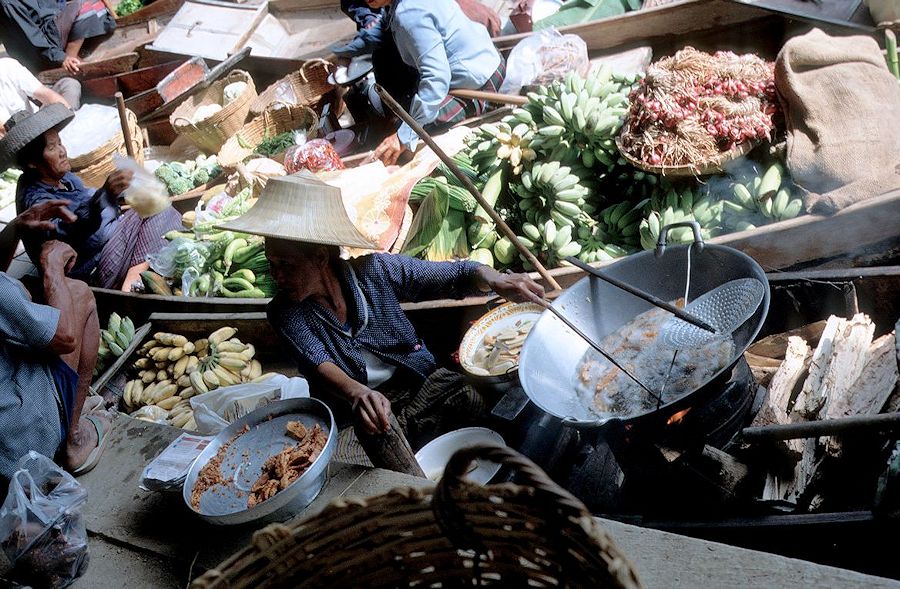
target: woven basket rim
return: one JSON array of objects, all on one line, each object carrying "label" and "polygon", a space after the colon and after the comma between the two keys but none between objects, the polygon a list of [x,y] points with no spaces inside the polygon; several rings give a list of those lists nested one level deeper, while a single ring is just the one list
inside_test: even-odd
[{"label": "woven basket rim", "polygon": [[[251,104],[250,111],[255,116],[267,110],[275,101],[274,97],[275,89],[287,81],[301,102],[297,104],[308,106],[317,106],[328,94],[334,90],[335,86],[327,82],[328,76],[334,68],[334,64],[323,60],[309,60],[299,69],[280,78],[261,91]],[[321,68],[310,67],[321,63],[324,74],[315,77],[310,73],[314,73]],[[308,87],[313,87],[313,81],[320,87],[316,92],[307,91]],[[313,110],[320,112],[321,108]]]},{"label": "woven basket rim", "polygon": [[248,143],[257,143],[263,139],[267,133],[277,134],[300,129],[296,125],[309,117],[308,138],[316,138],[319,120],[314,110],[307,105],[291,105],[283,103],[283,108],[270,108],[243,125],[236,133],[225,142],[219,152],[217,159],[222,167],[232,167],[254,153],[252,149],[244,147],[240,144],[239,138]]}]

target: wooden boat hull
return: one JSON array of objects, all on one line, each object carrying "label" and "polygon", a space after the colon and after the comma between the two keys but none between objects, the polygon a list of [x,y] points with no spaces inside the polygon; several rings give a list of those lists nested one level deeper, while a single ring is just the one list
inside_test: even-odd
[{"label": "wooden boat hull", "polygon": [[85,93],[98,98],[109,99],[114,98],[115,93],[121,91],[126,99],[143,92],[153,89],[163,78],[181,65],[184,60],[175,60],[161,64],[109,76],[86,79],[81,83]]}]

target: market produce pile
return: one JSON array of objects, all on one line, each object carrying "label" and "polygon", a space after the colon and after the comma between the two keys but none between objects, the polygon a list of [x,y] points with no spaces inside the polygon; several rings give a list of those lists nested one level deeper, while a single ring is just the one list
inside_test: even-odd
[{"label": "market produce pile", "polygon": [[265,298],[274,296],[277,286],[270,275],[263,237],[213,229],[213,226],[238,217],[251,208],[256,201],[248,187],[232,198],[224,195],[198,207],[199,212],[184,213],[183,221],[191,231],[170,231],[165,236],[172,244],[149,258],[151,269],[141,273],[144,289],[150,293],[168,296],[251,298]]},{"label": "market produce pile", "polygon": [[222,173],[222,168],[218,165],[216,155],[207,156],[201,154],[196,159],[179,162],[164,163],[156,169],[155,174],[166,186],[170,195],[175,196],[185,193],[197,187],[205,184]]},{"label": "market produce pile", "polygon": [[129,15],[144,7],[142,0],[123,0],[116,5],[115,10],[116,16],[121,18]]},{"label": "market produce pile", "polygon": [[122,317],[113,311],[108,320],[107,327],[100,331],[101,336],[97,359],[93,374],[97,376],[109,367],[117,358],[122,356],[135,337],[135,327],[132,320],[128,317]]},{"label": "market produce pile", "polygon": [[122,400],[123,407],[134,418],[152,422],[165,423],[188,430],[197,430],[192,408],[188,400],[192,397],[221,387],[250,382],[262,382],[275,375],[271,373],[263,374],[260,362],[254,358],[256,351],[252,344],[246,344],[234,337],[237,331],[234,327],[222,327],[204,338],[193,341],[182,335],[158,332],[138,350],[138,358],[131,367],[135,378],[126,383]]},{"label": "market produce pile", "polygon": [[[574,74],[528,95],[528,101],[498,122],[482,124],[469,135],[466,148],[454,157],[458,166],[478,187],[527,248],[549,267],[561,265],[566,256],[576,256],[588,263],[609,260],[654,246],[662,226],[677,222],[698,221],[704,239],[734,231],[745,230],[798,215],[803,207],[782,164],[766,145],[735,165],[731,173],[705,177],[669,177],[634,168],[619,152],[616,140],[633,118],[645,115],[630,102],[642,96],[648,84],[637,76],[618,76],[603,64],[584,78]],[[431,260],[468,258],[493,266],[532,269],[518,254],[510,240],[499,235],[492,221],[449,170],[440,164],[433,174],[414,185],[409,202],[418,208],[402,251]],[[771,65],[753,56],[715,55],[707,58],[724,61],[731,85],[715,75],[700,85],[711,92],[742,93],[745,86],[752,89],[755,104],[765,104],[764,121],[756,121],[757,112],[725,121],[716,149],[749,139],[747,135],[732,135],[732,130],[748,128],[754,139],[773,137],[771,102]],[[693,239],[689,228],[670,231],[669,241],[683,244]],[[657,100],[675,100],[657,88]],[[763,84],[759,82],[760,71],[769,76]],[[747,72],[745,82],[734,72]]]},{"label": "market produce pile", "polygon": [[17,169],[10,168],[0,173],[0,209],[7,207],[15,201],[18,179],[22,172]]}]

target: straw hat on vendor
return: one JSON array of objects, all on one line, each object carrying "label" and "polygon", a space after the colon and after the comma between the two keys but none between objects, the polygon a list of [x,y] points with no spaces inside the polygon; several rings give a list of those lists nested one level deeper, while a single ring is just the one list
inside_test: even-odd
[{"label": "straw hat on vendor", "polygon": [[148,256],[167,244],[162,236],[169,230],[181,228],[180,215],[172,208],[164,189],[154,197],[135,189],[130,191],[134,209],[122,214],[119,201],[133,183],[132,171],[117,170],[110,175],[102,188],[95,190],[86,187],[78,176],[74,174],[59,132],[76,115],[63,105],[55,103],[43,107],[33,114],[23,110],[13,114],[5,124],[6,135],[0,140],[0,166],[4,169],[14,163],[23,172],[18,181],[16,207],[19,213],[41,202],[60,199],[68,201],[67,207],[77,217],[76,221],[66,224],[56,224],[56,228],[41,235],[30,235],[24,242],[26,250],[33,261],[37,264],[43,242],[55,239],[69,244],[76,252],[78,258],[68,275],[107,288],[118,288],[131,268],[144,264]]},{"label": "straw hat on vendor", "polygon": [[[344,261],[340,256],[340,246],[372,248],[347,215],[340,190],[306,174],[271,179],[254,207],[243,216],[219,228],[265,236],[267,258],[279,291],[268,307],[268,319],[290,348],[302,374],[310,381],[312,392],[328,403],[344,426],[352,417],[369,433],[387,432],[392,414],[415,449],[447,431],[484,422],[489,412],[481,396],[456,372],[441,368],[401,308],[401,303],[443,298],[457,298],[492,291],[512,301],[532,301],[543,295],[543,289],[526,274],[502,274],[487,266],[472,261],[432,262],[400,255],[375,253]],[[348,431],[339,438],[339,457],[357,459],[361,451]]]}]

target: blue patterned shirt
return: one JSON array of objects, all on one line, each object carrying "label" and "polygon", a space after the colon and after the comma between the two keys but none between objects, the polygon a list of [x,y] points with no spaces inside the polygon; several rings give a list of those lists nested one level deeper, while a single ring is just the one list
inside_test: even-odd
[{"label": "blue patterned shirt", "polygon": [[436,369],[435,359],[419,337],[400,305],[401,301],[415,302],[445,297],[462,298],[475,291],[474,274],[481,265],[474,262],[431,262],[400,255],[374,254],[341,263],[343,291],[347,302],[347,324],[342,324],[331,311],[310,299],[297,303],[288,301],[279,295],[268,306],[268,319],[275,329],[291,346],[298,359],[300,371],[311,380],[317,380],[317,367],[324,362],[334,363],[353,379],[361,383],[367,383],[366,366],[361,351],[366,349],[389,364],[406,369],[407,375],[422,381]]}]

